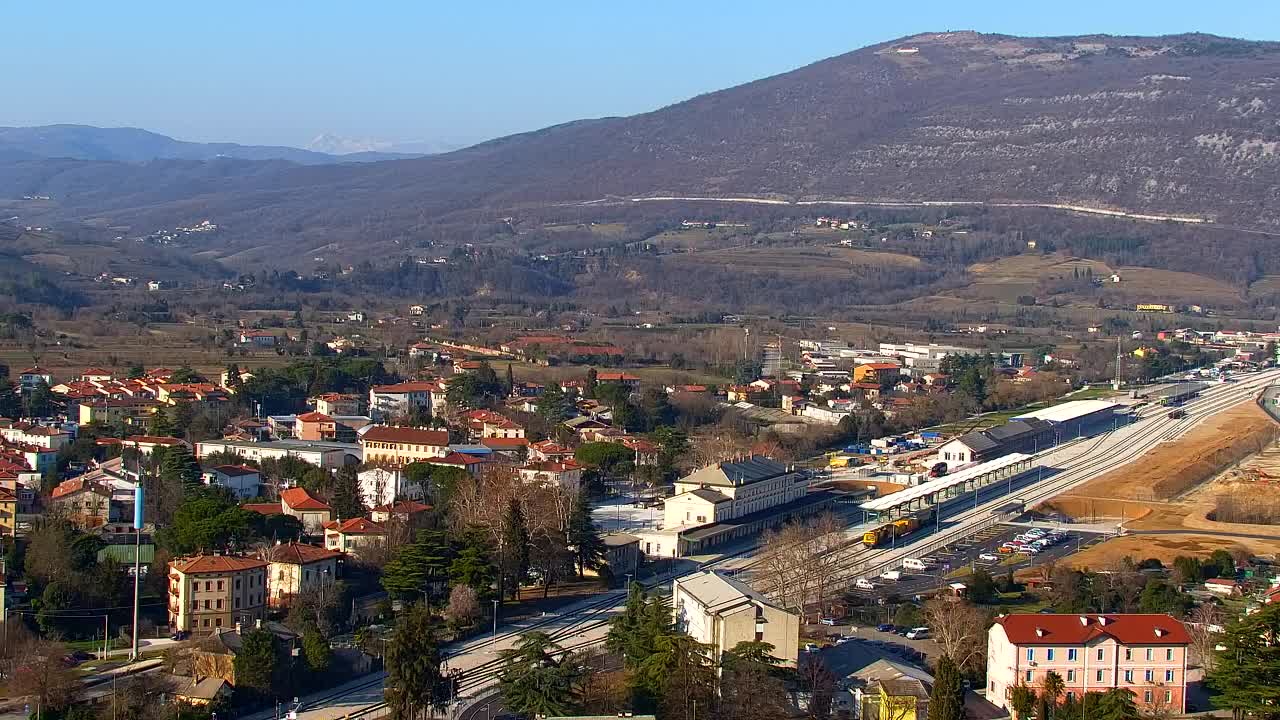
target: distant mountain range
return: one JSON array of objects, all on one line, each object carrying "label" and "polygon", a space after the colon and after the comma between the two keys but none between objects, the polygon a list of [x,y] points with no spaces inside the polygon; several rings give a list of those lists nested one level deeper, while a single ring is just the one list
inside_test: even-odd
[{"label": "distant mountain range", "polygon": [[83,125],[64,124],[30,127],[0,127],[0,157],[20,155],[49,158],[66,158],[78,160],[135,163],[157,160],[210,160],[218,158],[249,160],[282,160],[305,165],[376,161],[420,157],[423,152],[387,152],[368,150],[332,152],[317,148],[305,149],[282,146],[260,146],[231,143],[203,143],[182,141],[160,134],[137,128],[105,128]]},{"label": "distant mountain range", "polygon": [[366,138],[362,139],[342,137],[331,133],[325,133],[318,136],[305,146],[307,150],[335,155],[378,153],[385,153],[417,156],[435,154],[452,151],[473,143],[463,142],[435,141],[400,141],[396,142]]},{"label": "distant mountain range", "polygon": [[[1243,41],[1209,36],[1024,38],[968,32],[926,33],[857,50],[798,69],[635,116],[585,120],[502,138],[443,154],[401,161],[312,166],[229,159],[205,144],[193,156],[140,143],[82,148],[71,138],[103,135],[58,131],[47,141],[0,144],[39,157],[0,154],[0,198],[39,194],[54,197],[49,213],[153,228],[207,217],[221,226],[220,242],[299,247],[413,236],[436,218],[471,209],[491,217],[500,210],[657,196],[701,196],[799,200],[1057,203],[1140,212],[1193,215],[1254,228],[1280,230],[1280,43]],[[237,157],[276,157],[305,162],[272,149],[241,148]],[[164,156],[185,158],[142,165],[130,161]]]}]

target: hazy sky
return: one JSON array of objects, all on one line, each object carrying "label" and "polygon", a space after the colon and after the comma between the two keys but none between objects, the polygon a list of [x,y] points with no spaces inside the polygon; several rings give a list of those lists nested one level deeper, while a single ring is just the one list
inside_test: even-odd
[{"label": "hazy sky", "polygon": [[1254,39],[1280,39],[1280,2],[1223,0],[946,0],[806,2],[703,0],[632,2],[386,0],[329,3],[325,0],[180,2],[74,0],[66,2],[6,2],[0,60],[4,78],[0,125],[67,123],[143,127],[185,139],[304,145],[319,133],[397,141],[473,141],[580,118],[638,113],[890,39],[919,32],[961,29],[1028,35],[1097,33],[1154,34],[1194,31]]}]

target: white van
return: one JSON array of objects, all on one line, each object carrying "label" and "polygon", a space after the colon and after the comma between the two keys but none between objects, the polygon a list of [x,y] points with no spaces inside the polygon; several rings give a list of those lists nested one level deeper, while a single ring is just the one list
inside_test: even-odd
[{"label": "white van", "polygon": [[881,573],[880,578],[885,580],[896,581],[900,580],[902,576],[902,571],[895,569],[887,570]]},{"label": "white van", "polygon": [[917,640],[926,639],[929,637],[929,627],[917,627],[910,629],[906,635],[907,639]]},{"label": "white van", "polygon": [[902,565],[905,569],[921,571],[928,569],[928,565],[922,560],[914,558],[908,558],[903,560]]}]

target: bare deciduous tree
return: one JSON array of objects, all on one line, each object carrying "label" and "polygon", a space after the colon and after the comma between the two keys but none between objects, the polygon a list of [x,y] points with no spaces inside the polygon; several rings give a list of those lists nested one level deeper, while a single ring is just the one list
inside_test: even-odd
[{"label": "bare deciduous tree", "polygon": [[1197,662],[1206,670],[1212,669],[1215,657],[1215,648],[1219,641],[1224,620],[1221,610],[1214,603],[1204,603],[1193,609],[1188,615],[1185,625],[1191,640],[1190,647],[1193,662]]},{"label": "bare deciduous tree", "polygon": [[958,599],[952,600],[935,597],[924,604],[925,623],[944,654],[950,656],[963,673],[975,669],[984,660],[986,651],[986,618],[984,613],[970,602]]},{"label": "bare deciduous tree", "polygon": [[447,621],[455,627],[469,627],[482,615],[476,590],[466,585],[456,585],[451,589],[448,605],[444,614]]}]

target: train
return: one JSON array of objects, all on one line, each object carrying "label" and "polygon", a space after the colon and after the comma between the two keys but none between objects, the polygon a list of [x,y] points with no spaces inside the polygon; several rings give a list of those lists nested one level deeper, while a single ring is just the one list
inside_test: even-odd
[{"label": "train", "polygon": [[931,522],[936,518],[936,509],[930,508],[889,522],[867,531],[863,535],[863,545],[868,548],[874,548],[910,534]]}]

